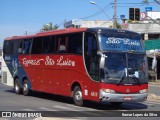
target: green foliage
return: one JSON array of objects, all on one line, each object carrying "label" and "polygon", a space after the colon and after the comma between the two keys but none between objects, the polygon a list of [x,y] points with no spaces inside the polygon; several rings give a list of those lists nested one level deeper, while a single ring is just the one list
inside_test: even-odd
[{"label": "green foliage", "polygon": [[57,24],[53,25],[52,25],[51,21],[50,23],[43,25],[42,31],[48,31],[58,29],[59,26]]},{"label": "green foliage", "polygon": [[122,26],[118,23],[116,23],[116,28],[120,29],[121,27]]}]

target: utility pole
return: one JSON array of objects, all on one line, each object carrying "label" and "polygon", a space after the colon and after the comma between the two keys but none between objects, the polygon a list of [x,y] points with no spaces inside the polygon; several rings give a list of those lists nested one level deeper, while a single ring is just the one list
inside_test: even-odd
[{"label": "utility pole", "polygon": [[117,12],[116,13],[117,5],[117,0],[114,0],[114,19],[113,28],[116,28],[117,18],[117,14],[116,16]]},{"label": "utility pole", "polygon": [[28,35],[28,31],[26,29],[25,35],[27,36]]}]

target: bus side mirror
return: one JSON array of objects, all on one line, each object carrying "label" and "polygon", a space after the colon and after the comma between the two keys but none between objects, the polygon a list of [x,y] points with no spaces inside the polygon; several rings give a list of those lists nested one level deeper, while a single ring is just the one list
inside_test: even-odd
[{"label": "bus side mirror", "polygon": [[102,68],[103,70],[105,63],[105,57],[101,57],[100,60],[100,68]]},{"label": "bus side mirror", "polygon": [[109,56],[107,56],[101,52],[99,51],[97,51],[97,55],[101,55],[99,56],[106,58]]}]

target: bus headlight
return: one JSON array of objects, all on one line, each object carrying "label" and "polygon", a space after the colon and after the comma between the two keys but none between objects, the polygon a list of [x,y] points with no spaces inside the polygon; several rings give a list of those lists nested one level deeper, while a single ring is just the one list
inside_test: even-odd
[{"label": "bus headlight", "polygon": [[139,93],[147,93],[148,91],[148,89],[142,89],[144,90],[140,90]]},{"label": "bus headlight", "polygon": [[115,91],[110,89],[104,89],[103,87],[102,91],[106,93],[115,93]]}]

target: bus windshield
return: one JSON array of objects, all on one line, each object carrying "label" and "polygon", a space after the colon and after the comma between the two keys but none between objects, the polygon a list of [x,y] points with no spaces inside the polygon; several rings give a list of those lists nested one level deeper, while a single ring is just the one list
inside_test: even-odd
[{"label": "bus windshield", "polygon": [[144,52],[144,48],[143,48],[141,40],[141,36],[139,34],[135,34],[119,33],[111,34],[113,33],[106,34],[108,33],[104,34],[106,33],[103,33],[99,34],[99,39],[100,45],[99,43],[101,51],[127,51],[140,52]]},{"label": "bus windshield", "polygon": [[108,52],[103,54],[108,57],[105,57],[104,68],[104,72],[100,72],[104,74],[102,76],[101,74],[102,82],[108,83],[125,84],[140,84],[148,82],[146,80],[146,76],[147,78],[146,64],[146,59],[145,55],[141,54],[123,53],[110,53]]}]

